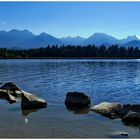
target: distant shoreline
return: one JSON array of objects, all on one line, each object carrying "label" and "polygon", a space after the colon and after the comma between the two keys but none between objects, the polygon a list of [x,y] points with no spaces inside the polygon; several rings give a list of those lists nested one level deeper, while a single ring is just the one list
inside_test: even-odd
[{"label": "distant shoreline", "polygon": [[130,57],[7,57],[3,58],[5,57],[1,58],[3,57],[0,58],[1,60],[4,59],[140,59],[140,58]]}]

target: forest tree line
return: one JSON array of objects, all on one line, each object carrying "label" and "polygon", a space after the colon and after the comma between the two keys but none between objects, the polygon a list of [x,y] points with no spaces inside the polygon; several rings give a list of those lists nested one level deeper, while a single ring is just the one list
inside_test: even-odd
[{"label": "forest tree line", "polygon": [[99,47],[93,46],[95,45],[79,46],[70,46],[72,45],[64,46],[60,46],[54,45],[56,46],[50,46],[38,48],[29,49],[19,50],[10,49],[4,48],[0,48],[0,58],[50,58],[54,57],[59,58],[67,58],[71,57],[72,58],[79,57],[104,58],[140,58],[140,49],[139,51],[138,47],[132,48],[134,47],[120,47],[117,45],[113,45],[109,47],[102,45]]}]

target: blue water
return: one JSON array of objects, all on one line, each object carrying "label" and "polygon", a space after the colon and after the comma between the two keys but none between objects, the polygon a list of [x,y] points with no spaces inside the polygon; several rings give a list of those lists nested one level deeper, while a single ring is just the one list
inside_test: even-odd
[{"label": "blue water", "polygon": [[[122,124],[121,120],[110,120],[92,112],[88,112],[87,114],[82,114],[80,113],[76,114],[66,109],[64,102],[66,93],[70,91],[80,91],[85,93],[91,98],[92,102],[91,104],[94,105],[104,101],[126,103],[139,103],[140,99],[140,59],[126,60],[128,59],[123,60],[115,59],[111,60],[103,59],[94,60],[90,59],[65,59],[67,60],[59,59],[34,59],[26,60],[20,59],[18,60],[0,60],[0,82],[6,82],[10,81],[14,82],[22,89],[45,99],[48,101],[48,107],[29,114],[28,116],[23,116],[20,106],[20,102],[15,104],[10,105],[5,101],[0,101],[0,123],[3,127],[0,127],[0,137],[26,137],[33,138],[31,137],[58,138],[74,138],[78,137],[97,138],[108,137],[109,134],[115,132],[124,131],[130,133],[130,137],[140,137],[139,129],[135,127],[127,126]],[[25,119],[29,119],[27,123]]]}]

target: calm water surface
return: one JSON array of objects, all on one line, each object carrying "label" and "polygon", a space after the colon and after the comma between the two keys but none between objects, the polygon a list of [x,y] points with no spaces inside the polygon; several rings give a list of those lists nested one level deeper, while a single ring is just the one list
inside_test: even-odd
[{"label": "calm water surface", "polygon": [[126,103],[139,103],[140,99],[140,60],[105,60],[99,59],[101,60],[80,59],[82,60],[75,59],[69,60],[71,59],[63,60],[59,59],[47,60],[43,59],[37,60],[0,60],[0,82],[5,82],[12,81],[16,83],[22,89],[34,94],[47,100],[49,104],[47,108],[38,110],[33,110],[33,112],[21,112],[20,102],[11,105],[6,101],[0,99],[0,138],[8,137],[15,138],[21,137],[36,138],[83,138],[102,138],[109,137],[113,133],[120,132],[125,132],[129,133],[130,137],[135,138],[140,137],[140,132],[138,127],[128,126],[123,125],[120,119],[114,120],[109,119],[92,112],[71,111],[66,108],[64,104],[65,96],[68,91],[79,91],[84,92],[89,95],[92,101],[92,105],[94,105],[104,101]]}]

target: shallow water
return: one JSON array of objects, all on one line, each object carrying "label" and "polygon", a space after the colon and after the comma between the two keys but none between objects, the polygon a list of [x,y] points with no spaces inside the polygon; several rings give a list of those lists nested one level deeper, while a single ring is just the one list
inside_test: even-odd
[{"label": "shallow water", "polygon": [[0,100],[0,137],[2,138],[6,137],[7,138],[53,138],[102,138],[111,137],[112,134],[118,132],[128,132],[130,137],[135,138],[140,137],[140,132],[138,127],[131,126],[127,126],[122,123],[120,119],[114,120],[109,119],[92,112],[84,111],[85,112],[77,111],[74,112],[67,109],[64,104],[65,96],[68,91],[79,91],[84,92],[89,95],[92,101],[92,105],[94,105],[104,101],[116,102],[125,103],[139,103],[140,97],[140,60],[114,60],[116,59],[111,60],[81,59],[69,59],[65,60],[61,59],[51,59],[47,60],[43,59],[25,60],[0,60],[0,82],[5,82],[12,81],[16,83],[20,88],[24,90],[32,93],[47,100],[49,104],[47,108],[42,109],[38,110],[33,110],[30,112],[21,112],[20,102],[10,105],[6,100]]}]

